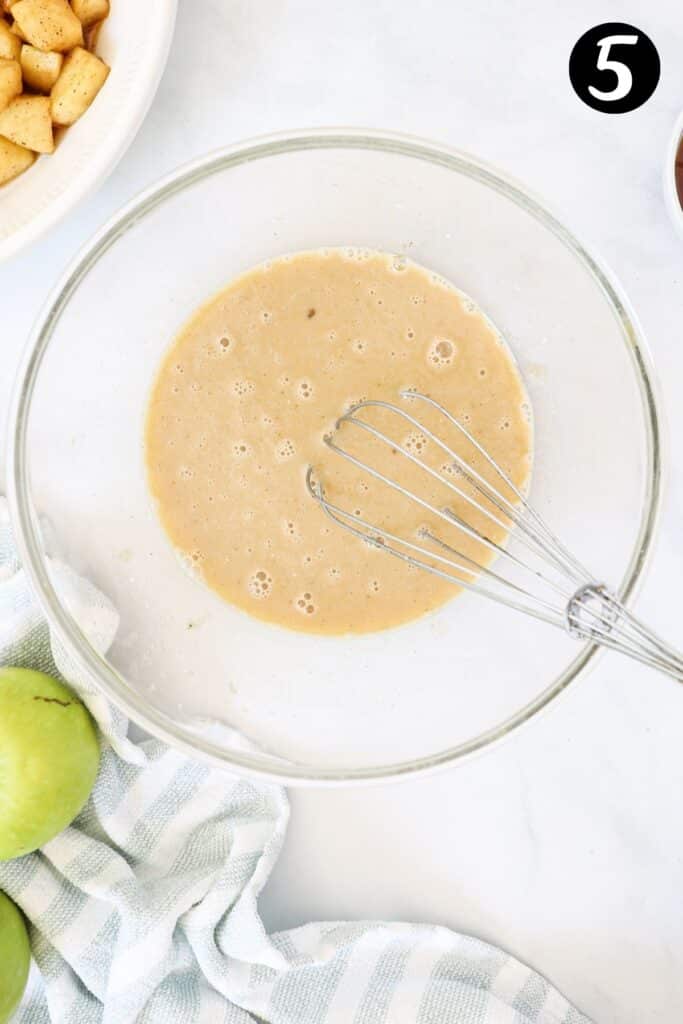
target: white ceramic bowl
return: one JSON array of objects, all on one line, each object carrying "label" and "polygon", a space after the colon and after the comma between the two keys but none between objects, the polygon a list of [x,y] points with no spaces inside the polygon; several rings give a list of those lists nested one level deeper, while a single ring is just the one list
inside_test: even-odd
[{"label": "white ceramic bowl", "polygon": [[140,17],[139,0],[113,0],[110,15],[100,33],[97,52],[111,67],[109,78],[93,105],[80,120],[65,133],[54,154],[39,159],[26,173],[0,189],[0,261],[14,254],[56,224],[111,172],[134,138],[150,106],[166,63],[174,26],[177,0],[146,0],[144,17]]},{"label": "white ceramic bowl", "polygon": [[664,190],[667,207],[671,221],[679,234],[683,239],[683,212],[677,191],[675,177],[675,162],[679,144],[683,135],[683,112],[681,112],[675,124],[667,149],[664,170]]}]

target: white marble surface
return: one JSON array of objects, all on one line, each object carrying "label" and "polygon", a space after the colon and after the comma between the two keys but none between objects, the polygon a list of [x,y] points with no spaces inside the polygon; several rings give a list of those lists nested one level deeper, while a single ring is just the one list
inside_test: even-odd
[{"label": "white marble surface", "polygon": [[[683,21],[678,0],[535,2],[358,0],[337,4],[306,0],[183,0],[168,70],[147,122],[124,161],[101,191],[45,241],[0,268],[0,404],[6,405],[14,365],[33,317],[66,259],[100,222],[135,191],[187,158],[241,137],[288,127],[346,123],[398,129],[445,140],[490,160],[530,184],[611,264],[639,312],[658,367],[669,425],[671,469],[658,548],[637,606],[670,637],[680,634],[683,486],[683,247],[667,221],[660,188],[661,162],[670,128],[683,103]],[[446,924],[498,942],[541,971],[600,1024],[650,1024],[683,1020],[683,695],[673,683],[609,656],[545,716],[492,753],[437,777],[367,790],[294,792],[289,841],[262,904],[269,928],[323,918],[413,919]],[[662,56],[663,76],[655,96],[638,112],[613,118],[590,111],[573,96],[566,73],[567,54],[580,34],[595,23],[615,19],[631,21],[650,33]]]}]

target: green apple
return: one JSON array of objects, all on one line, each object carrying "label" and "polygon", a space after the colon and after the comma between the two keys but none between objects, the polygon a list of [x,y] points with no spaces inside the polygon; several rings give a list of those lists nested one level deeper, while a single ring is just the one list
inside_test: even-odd
[{"label": "green apple", "polygon": [[53,678],[42,673],[20,668],[2,668],[0,672],[0,861],[15,858],[37,849],[68,826],[88,799],[98,771],[100,751],[95,726],[86,708],[70,690]]},{"label": "green apple", "polygon": [[0,1024],[6,1024],[16,1008],[23,994],[28,976],[31,956],[28,936],[22,915],[16,906],[5,894],[0,891]]}]

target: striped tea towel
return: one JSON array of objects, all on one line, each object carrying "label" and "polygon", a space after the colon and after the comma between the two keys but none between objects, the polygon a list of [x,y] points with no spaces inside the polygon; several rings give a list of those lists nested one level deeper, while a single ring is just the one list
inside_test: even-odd
[{"label": "striped tea towel", "polygon": [[[0,498],[0,664],[24,665],[63,676],[81,695],[99,722],[103,739],[102,767],[90,801],[71,827],[38,852],[0,866],[0,885],[27,915],[35,963],[16,1024],[356,1024],[590,1024],[545,980],[518,961],[481,941],[434,926],[378,923],[316,923],[268,937],[258,915],[257,900],[283,843],[289,812],[283,790],[242,780],[195,762],[154,740],[135,745],[126,738],[126,722],[98,694],[82,684],[67,654],[50,634],[15,555],[5,503]],[[53,558],[50,569],[56,586],[94,645],[106,651],[117,629],[117,614],[105,597]]]}]

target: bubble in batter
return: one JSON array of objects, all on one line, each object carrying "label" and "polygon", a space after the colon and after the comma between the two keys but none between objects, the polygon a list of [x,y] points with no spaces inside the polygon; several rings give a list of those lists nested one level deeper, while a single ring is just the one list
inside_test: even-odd
[{"label": "bubble in batter", "polygon": [[273,584],[273,580],[270,574],[264,569],[258,569],[251,574],[247,584],[250,595],[257,599],[264,599],[270,596]]},{"label": "bubble in batter", "polygon": [[296,448],[293,441],[289,438],[285,438],[278,443],[275,450],[275,457],[279,462],[283,462],[294,457],[296,453]]},{"label": "bubble in batter", "polygon": [[291,518],[283,521],[283,531],[285,535],[294,540],[300,539],[300,535],[295,522]]},{"label": "bubble in batter", "polygon": [[405,450],[416,456],[422,455],[429,443],[428,438],[422,433],[417,431],[413,431],[406,436],[403,442],[403,446]]},{"label": "bubble in batter", "polygon": [[432,342],[428,351],[428,359],[431,364],[438,368],[445,368],[451,366],[454,360],[455,354],[455,347],[452,341],[448,339],[437,337]]},{"label": "bubble in batter", "polygon": [[298,612],[305,615],[313,615],[316,611],[316,607],[313,602],[313,598],[311,592],[305,592],[296,599],[295,605]]},{"label": "bubble in batter", "polygon": [[179,565],[186,574],[196,580],[201,579],[201,575],[198,561],[194,559],[190,553],[181,551],[176,551],[176,557]]}]

